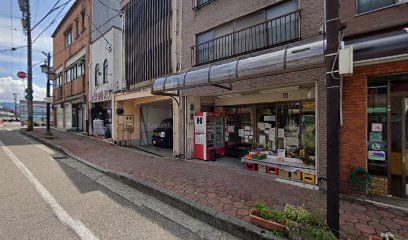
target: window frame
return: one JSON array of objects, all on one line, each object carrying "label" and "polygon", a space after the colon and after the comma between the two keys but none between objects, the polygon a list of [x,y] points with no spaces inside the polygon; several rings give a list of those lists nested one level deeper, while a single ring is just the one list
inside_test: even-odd
[{"label": "window frame", "polygon": [[78,38],[80,34],[79,29],[79,18],[78,16],[75,20],[76,35],[76,38]]},{"label": "window frame", "polygon": [[215,1],[217,0],[201,0],[201,1],[205,1],[204,3],[198,4],[198,1],[200,1],[200,0],[192,0],[192,6],[193,4],[192,8],[195,12],[196,11],[210,4]]},{"label": "window frame", "polygon": [[86,16],[85,11],[85,10],[84,8],[81,12],[82,24],[82,32],[84,32],[86,28],[85,19],[85,14]]},{"label": "window frame", "polygon": [[107,80],[108,72],[108,61],[106,58],[103,63],[103,84],[108,83],[108,78]]},{"label": "window frame", "polygon": [[94,72],[95,76],[94,82],[95,84],[95,86],[99,86],[98,76],[99,74],[100,69],[99,64],[98,62],[95,66]]},{"label": "window frame", "polygon": [[362,12],[359,12],[359,7],[358,2],[361,0],[355,0],[355,15],[358,16],[367,14],[378,11],[392,7],[396,6],[401,4],[400,1],[396,0],[394,0],[394,3],[389,5],[377,8]]},{"label": "window frame", "polygon": [[[70,47],[72,45],[73,41],[72,30],[72,26],[69,26],[67,30],[64,33],[65,47]],[[70,40],[69,42],[67,41]]]}]

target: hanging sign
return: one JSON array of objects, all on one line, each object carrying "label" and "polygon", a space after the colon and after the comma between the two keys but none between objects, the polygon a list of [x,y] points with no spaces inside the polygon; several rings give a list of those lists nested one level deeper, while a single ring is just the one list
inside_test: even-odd
[{"label": "hanging sign", "polygon": [[382,130],[383,128],[381,123],[372,123],[371,130],[373,132],[382,132]]}]

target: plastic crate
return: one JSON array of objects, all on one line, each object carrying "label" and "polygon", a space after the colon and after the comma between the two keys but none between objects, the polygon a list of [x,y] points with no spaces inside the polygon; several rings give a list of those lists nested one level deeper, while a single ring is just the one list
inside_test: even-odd
[{"label": "plastic crate", "polygon": [[298,180],[302,180],[302,172],[300,171],[294,171],[296,172],[291,172],[290,176],[292,180],[293,179]]},{"label": "plastic crate", "polygon": [[290,173],[289,172],[282,169],[278,169],[280,170],[278,172],[279,176],[288,177],[290,176]]},{"label": "plastic crate", "polygon": [[258,165],[258,172],[266,173],[267,171],[267,166],[265,165]]},{"label": "plastic crate", "polygon": [[275,167],[273,167],[267,166],[267,171],[265,172],[269,174],[278,175],[279,173],[279,169]]},{"label": "plastic crate", "polygon": [[306,173],[302,173],[302,180],[306,183],[314,184],[315,182],[315,176],[314,174]]},{"label": "plastic crate", "polygon": [[245,163],[245,168],[248,170],[253,171],[257,171],[258,169],[258,164],[254,163]]}]

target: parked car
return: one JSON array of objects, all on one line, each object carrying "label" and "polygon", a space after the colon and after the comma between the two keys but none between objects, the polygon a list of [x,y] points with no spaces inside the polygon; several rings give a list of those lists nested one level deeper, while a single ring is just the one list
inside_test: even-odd
[{"label": "parked car", "polygon": [[164,119],[160,124],[159,128],[157,128],[153,130],[152,143],[153,145],[168,149],[172,148],[173,146],[173,119],[169,118],[170,119]]}]

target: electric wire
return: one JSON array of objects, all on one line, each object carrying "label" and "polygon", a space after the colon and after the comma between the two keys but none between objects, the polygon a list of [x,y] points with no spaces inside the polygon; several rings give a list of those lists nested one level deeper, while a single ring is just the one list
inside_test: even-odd
[{"label": "electric wire", "polygon": [[118,13],[120,12],[118,9],[112,8],[108,6],[103,2],[101,0],[97,0],[99,3],[108,9],[114,11]]},{"label": "electric wire", "polygon": [[53,12],[61,8],[62,7],[66,6],[68,3],[72,1],[73,0],[68,0],[60,5],[58,7],[57,4],[62,0],[58,0],[53,6],[43,17],[40,21],[35,24],[34,25],[31,29],[32,32],[39,24],[40,24]]}]

